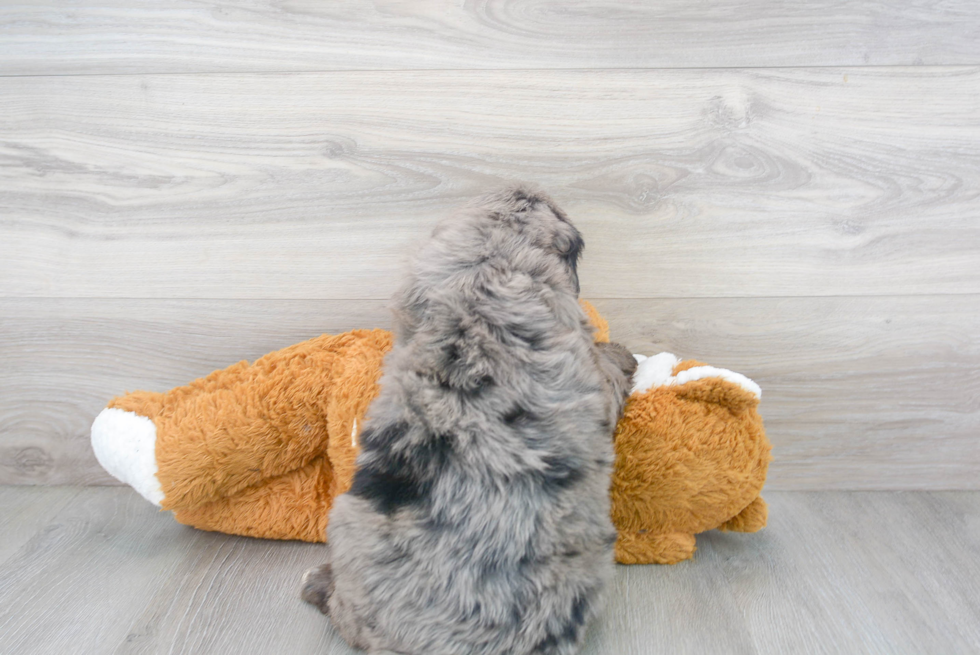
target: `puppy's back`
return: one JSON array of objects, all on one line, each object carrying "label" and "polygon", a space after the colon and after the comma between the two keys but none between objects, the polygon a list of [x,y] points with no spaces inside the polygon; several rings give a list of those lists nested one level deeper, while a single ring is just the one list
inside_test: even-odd
[{"label": "puppy's back", "polygon": [[439,227],[416,259],[411,277],[396,299],[396,345],[386,360],[381,388],[362,433],[358,469],[349,493],[338,498],[330,517],[328,535],[334,587],[328,606],[333,622],[353,645],[411,653],[573,653],[611,572],[614,531],[609,518],[608,484],[613,455],[611,437],[621,402],[621,387],[602,364],[578,301],[577,261],[583,240],[565,216],[548,198],[524,186],[491,195]]}]

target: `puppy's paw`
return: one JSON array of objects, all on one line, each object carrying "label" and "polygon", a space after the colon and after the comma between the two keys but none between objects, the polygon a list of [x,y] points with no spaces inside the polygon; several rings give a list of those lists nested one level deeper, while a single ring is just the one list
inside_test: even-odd
[{"label": "puppy's paw", "polygon": [[331,564],[325,564],[306,571],[302,580],[301,599],[315,606],[325,615],[329,615],[328,603],[334,588]]}]

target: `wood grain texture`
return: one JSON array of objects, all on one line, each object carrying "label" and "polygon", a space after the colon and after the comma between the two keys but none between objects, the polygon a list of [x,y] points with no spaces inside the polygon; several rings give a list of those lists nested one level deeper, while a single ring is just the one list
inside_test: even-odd
[{"label": "wood grain texture", "polygon": [[653,3],[601,1],[485,0],[457,3],[427,1],[321,2],[314,0],[242,0],[220,3],[186,0],[148,5],[131,0],[104,0],[96,3],[60,2],[4,3],[0,10],[0,75],[177,72],[290,71],[357,69],[641,68],[758,66],[980,64],[980,9],[971,0],[952,0],[940,3],[907,0],[885,3],[831,0],[796,3],[755,0],[691,2],[668,0]]},{"label": "wood grain texture", "polygon": [[41,487],[11,486],[0,486],[0,532],[3,536],[0,540],[0,564],[15,553],[40,530],[49,524],[54,516],[73,498],[81,491],[76,487],[49,486]]},{"label": "wood grain texture", "polygon": [[469,198],[510,178],[540,182],[569,212],[587,238],[582,291],[594,298],[936,294],[980,292],[980,121],[980,68],[667,71],[374,72],[266,75],[117,76],[0,78],[0,294],[9,297],[302,298],[387,299],[402,275],[404,258],[435,221]]},{"label": "wood grain texture", "polygon": [[[272,542],[208,533],[201,536],[201,545],[182,561],[180,574],[172,577],[147,594],[140,611],[125,619],[129,629],[125,642],[105,650],[116,655],[165,652],[179,654],[220,653],[354,653],[317,610],[298,600],[299,581],[306,570],[323,562],[323,549],[317,545],[298,542]],[[154,516],[154,521],[166,520],[170,517]]]},{"label": "wood grain texture", "polygon": [[[980,453],[980,295],[925,297],[726,299],[597,300],[598,309],[610,320],[612,337],[639,353],[652,354],[665,350],[744,373],[763,387],[762,411],[776,457],[769,474],[770,489],[979,489]],[[269,301],[38,299],[0,299],[0,481],[27,484],[101,484],[113,482],[94,461],[89,445],[90,422],[113,395],[140,388],[163,391],[243,359],[251,359],[305,339],[359,327],[389,327],[391,319],[383,303],[372,301]]]},{"label": "wood grain texture", "polygon": [[764,391],[760,408],[776,457],[768,475],[768,486],[779,489],[978,489],[980,478],[980,295],[923,297],[636,300],[596,300],[597,308],[611,320],[611,336],[641,354],[666,351],[746,374],[759,383]]},{"label": "wood grain texture", "polygon": [[[980,595],[980,535],[976,494],[866,493],[819,494],[777,494],[765,536],[767,540],[763,557],[745,557],[745,550],[734,548],[723,534],[709,533],[713,548],[726,562],[734,602],[740,607],[755,643],[764,643],[771,652],[862,653],[970,653],[980,648]],[[768,594],[749,582],[763,578],[778,593]]]},{"label": "wood grain texture", "polygon": [[244,359],[252,361],[267,353],[325,333],[338,333],[359,327],[390,327],[390,315],[384,303],[375,301],[222,301],[208,300],[160,301],[100,300],[0,300],[0,382],[0,484],[116,484],[94,459],[89,438],[92,420],[113,396],[139,389],[164,391]]},{"label": "wood grain texture", "polygon": [[10,557],[0,567],[0,653],[107,652],[107,644],[121,644],[127,637],[130,617],[145,601],[145,595],[175,576],[181,576],[181,566],[191,552],[197,552],[205,535],[176,524],[134,493],[118,494],[119,488],[82,490]]},{"label": "wood grain texture", "polygon": [[[871,654],[968,653],[980,650],[980,492],[769,492],[770,526],[752,535],[713,532],[702,534],[694,560],[674,566],[618,566],[605,611],[589,629],[583,654],[712,653],[758,654],[863,652]],[[179,525],[126,488],[90,488],[68,491],[71,501],[39,524],[37,532],[0,565],[0,651],[22,654],[61,652],[110,653],[177,653],[306,652],[353,655],[322,615],[298,600],[298,581],[303,569],[322,562],[322,545],[255,540],[200,532]],[[50,489],[24,488],[11,495],[0,490],[13,511],[21,513],[42,493],[56,503]],[[0,551],[5,548],[9,533],[0,532]]]}]

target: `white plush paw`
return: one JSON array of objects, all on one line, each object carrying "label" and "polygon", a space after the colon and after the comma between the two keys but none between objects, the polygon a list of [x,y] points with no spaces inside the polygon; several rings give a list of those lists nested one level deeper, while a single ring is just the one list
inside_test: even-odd
[{"label": "white plush paw", "polygon": [[681,360],[673,354],[664,352],[651,357],[640,355],[634,355],[638,362],[638,366],[633,378],[634,385],[630,393],[641,393],[653,387],[679,385],[695,380],[715,377],[720,378],[732,383],[761,398],[761,388],[752,380],[741,374],[732,371],[711,366],[698,366],[680,372],[674,377],[673,370]]},{"label": "white plush paw", "polygon": [[146,499],[159,507],[164,497],[164,493],[157,477],[158,469],[155,454],[156,428],[150,419],[131,412],[114,408],[106,408],[97,417],[93,423],[91,431],[92,448],[101,466],[115,478],[131,486]]}]

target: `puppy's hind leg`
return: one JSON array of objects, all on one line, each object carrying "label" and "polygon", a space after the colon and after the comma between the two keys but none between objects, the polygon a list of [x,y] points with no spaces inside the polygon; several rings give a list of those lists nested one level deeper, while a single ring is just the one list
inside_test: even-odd
[{"label": "puppy's hind leg", "polygon": [[301,594],[302,600],[315,606],[325,615],[329,615],[328,603],[334,589],[334,583],[331,564],[327,563],[323,565],[310,569],[303,575]]}]

